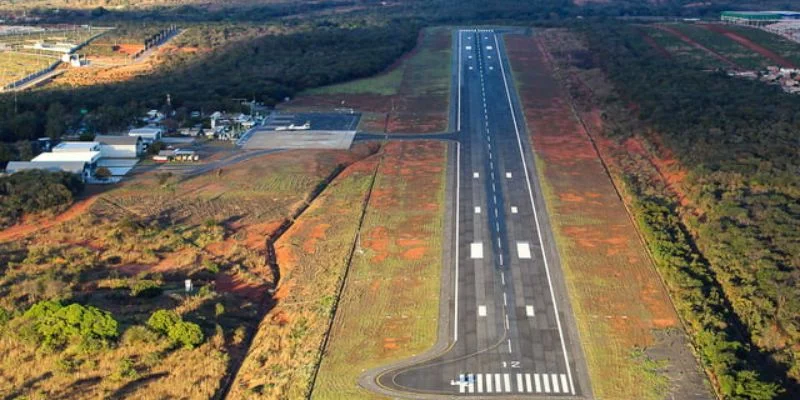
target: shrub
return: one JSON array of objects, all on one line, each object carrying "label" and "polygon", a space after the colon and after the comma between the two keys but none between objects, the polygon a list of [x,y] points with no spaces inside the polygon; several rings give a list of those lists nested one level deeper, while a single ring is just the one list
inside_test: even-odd
[{"label": "shrub", "polygon": [[132,285],[130,293],[132,297],[136,297],[151,298],[160,295],[163,291],[158,282],[151,280],[138,280]]},{"label": "shrub", "polygon": [[139,373],[135,368],[135,364],[131,359],[127,358],[123,358],[118,362],[117,369],[112,376],[113,380],[134,379],[139,378]]},{"label": "shrub", "polygon": [[126,344],[132,345],[141,344],[148,344],[157,343],[159,338],[158,333],[154,332],[154,331],[143,326],[134,326],[125,331],[123,335],[122,342]]},{"label": "shrub", "polygon": [[94,346],[99,343],[104,345],[107,340],[116,338],[118,334],[118,322],[107,312],[91,306],[84,306],[76,303],[64,306],[59,301],[42,301],[35,304],[19,318],[17,333],[23,338],[47,347],[58,347],[62,346],[72,339],[80,339],[82,343]]},{"label": "shrub", "polygon": [[105,179],[109,178],[113,175],[109,168],[105,167],[98,167],[95,171],[94,176],[100,179]]},{"label": "shrub", "polygon": [[167,334],[172,326],[173,326],[179,321],[181,321],[181,317],[176,312],[168,310],[156,310],[147,321],[147,326],[157,332],[163,334]]},{"label": "shrub", "polygon": [[204,335],[200,327],[194,323],[184,321],[176,312],[167,310],[157,310],[149,319],[147,324],[150,328],[159,333],[168,337],[173,343],[180,344],[187,348],[193,348],[203,342]]},{"label": "shrub", "polygon": [[191,349],[203,342],[204,338],[202,331],[198,325],[194,323],[182,321],[178,321],[175,325],[172,326],[168,333],[168,337],[174,342],[183,345],[183,347]]}]

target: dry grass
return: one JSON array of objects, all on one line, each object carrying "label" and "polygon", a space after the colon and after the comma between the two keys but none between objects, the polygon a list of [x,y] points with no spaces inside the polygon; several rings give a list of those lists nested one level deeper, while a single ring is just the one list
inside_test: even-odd
[{"label": "dry grass", "polygon": [[[350,151],[322,151],[268,155],[225,168],[221,176],[214,172],[180,182],[176,176],[160,180],[157,173],[143,174],[98,196],[71,219],[30,230],[19,229],[0,244],[0,307],[19,312],[38,300],[57,298],[92,305],[111,312],[120,325],[122,339],[105,350],[87,353],[73,348],[49,353],[21,344],[11,332],[2,332],[0,343],[0,393],[31,398],[212,398],[235,363],[243,359],[246,333],[254,330],[268,291],[275,280],[266,262],[265,238],[340,164],[349,164],[371,153],[370,149],[362,146]],[[208,340],[201,347],[191,350],[171,348],[163,339],[154,340],[129,337],[158,308],[174,310],[188,320],[200,325]],[[154,298],[132,298],[129,286],[143,278],[159,281],[164,293]],[[122,377],[115,376],[123,360],[129,360],[135,373]],[[189,295],[182,291],[185,278],[191,278],[197,290]]]},{"label": "dry grass", "polygon": [[422,352],[435,343],[439,308],[439,293],[443,231],[445,175],[445,145],[436,142],[391,143],[385,147],[385,158],[379,170],[362,231],[359,250],[355,255],[348,282],[339,305],[330,339],[317,379],[313,399],[347,399],[377,397],[357,386],[356,382],[362,371]]},{"label": "dry grass", "polygon": [[343,172],[276,243],[277,260],[282,275],[280,284],[274,297],[276,305],[262,321],[254,338],[253,343],[231,389],[230,398],[292,399],[305,397],[311,375],[319,355],[319,348],[331,317],[331,309],[345,270],[348,255],[352,246],[361,213],[361,206],[372,178],[376,161],[375,156],[352,165]]},{"label": "dry grass", "polygon": [[528,126],[531,131],[540,176],[567,283],[569,293],[596,397],[603,399],[661,399],[666,389],[666,378],[642,367],[649,361],[645,358],[631,356],[639,349],[654,345],[656,341],[655,330],[679,327],[677,317],[624,208],[579,122],[573,115],[566,96],[546,61],[546,55],[532,38],[508,37],[507,42],[510,59],[518,84]]},{"label": "dry grass", "polygon": [[383,131],[386,113],[390,114],[388,131],[402,133],[427,133],[444,131],[447,127],[447,110],[450,88],[451,30],[443,28],[431,28],[424,30],[416,48],[399,60],[386,72],[378,76],[326,87],[310,90],[290,103],[289,107],[302,107],[326,105],[333,107],[345,106],[376,114],[371,117],[379,122],[367,125],[370,129]]}]

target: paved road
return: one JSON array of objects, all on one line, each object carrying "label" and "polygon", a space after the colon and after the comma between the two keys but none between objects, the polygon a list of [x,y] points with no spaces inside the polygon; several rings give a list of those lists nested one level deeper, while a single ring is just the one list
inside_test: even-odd
[{"label": "paved road", "polygon": [[451,292],[442,297],[449,307],[441,324],[450,331],[432,354],[401,363],[393,368],[374,371],[375,383],[364,385],[396,397],[428,398],[464,396],[483,397],[590,397],[588,378],[565,291],[560,267],[536,176],[534,163],[500,34],[490,30],[460,30],[455,33],[454,65],[458,90],[453,95],[455,126],[459,139],[455,153],[454,228],[452,248],[445,252],[452,257],[452,270],[445,274],[451,281],[442,283]]}]

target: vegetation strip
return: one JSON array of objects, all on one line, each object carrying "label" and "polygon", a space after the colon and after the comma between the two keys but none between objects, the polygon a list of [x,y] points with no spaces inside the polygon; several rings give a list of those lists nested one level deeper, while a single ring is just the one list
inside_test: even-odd
[{"label": "vegetation strip", "polygon": [[[634,198],[633,206],[637,220],[647,239],[661,273],[669,287],[679,311],[686,321],[703,362],[715,376],[718,389],[723,396],[754,398],[774,398],[787,389],[794,391],[786,364],[776,363],[769,358],[792,356],[778,353],[770,356],[750,339],[754,331],[747,326],[751,318],[741,318],[742,303],[730,280],[734,275],[747,276],[746,268],[735,272],[721,268],[730,256],[741,251],[727,245],[723,238],[729,235],[721,232],[713,239],[704,233],[716,229],[711,225],[699,224],[697,219],[684,217],[693,224],[694,237],[676,214],[685,207],[653,187],[649,180],[629,174],[624,179],[626,189]],[[670,92],[664,88],[677,82],[698,88],[691,93],[717,99],[723,92],[759,94],[760,102],[789,101],[789,96],[779,94],[757,82],[751,82],[674,67],[665,69],[661,60],[654,70],[653,54],[627,26],[587,35],[591,50],[605,59],[615,59],[617,63],[602,63],[603,67],[625,97],[641,105],[642,111],[661,133],[668,146],[679,149],[687,147],[686,133],[697,129],[700,121],[712,117],[724,122],[726,117],[696,114],[691,106],[664,112],[658,109],[688,92]],[[710,143],[701,141],[694,134],[690,151],[675,151],[685,157],[689,169],[695,161],[687,156],[704,151]],[[635,129],[630,121],[616,117],[617,133],[629,137]],[[720,172],[737,167],[725,165],[721,158],[706,156],[704,162],[717,165]],[[714,260],[707,260],[695,245],[695,237],[716,255]],[[743,103],[738,99],[722,108],[724,115],[732,115]],[[724,217],[714,215],[715,209],[698,210],[706,215],[703,219]],[[714,247],[729,247],[725,259]],[[717,183],[718,190],[727,191],[724,180]],[[763,278],[763,284],[774,284],[773,278]],[[697,204],[698,197],[693,193],[692,203]],[[707,173],[700,169],[697,176]],[[760,315],[775,315],[768,311]],[[755,103],[747,101],[746,108]],[[706,136],[706,140],[717,141]]]}]

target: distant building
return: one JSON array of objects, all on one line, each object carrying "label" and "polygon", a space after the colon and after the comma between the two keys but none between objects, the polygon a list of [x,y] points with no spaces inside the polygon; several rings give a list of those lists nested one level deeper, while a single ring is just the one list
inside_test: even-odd
[{"label": "distant building", "polygon": [[82,180],[86,180],[92,176],[92,169],[88,163],[80,161],[12,161],[7,164],[6,173],[11,174],[26,170],[38,169],[56,172],[57,171],[69,172],[74,173],[79,176]]},{"label": "distant building", "polygon": [[99,152],[100,150],[100,144],[95,141],[91,142],[73,141],[66,141],[58,144],[52,148],[52,153],[75,153],[92,152],[90,151]]},{"label": "distant building", "polygon": [[129,136],[107,135],[97,135],[94,140],[99,143],[100,150],[102,158],[138,158],[143,154],[145,148],[142,136]]},{"label": "distant building", "polygon": [[158,127],[144,127],[130,130],[127,136],[136,136],[140,137],[145,145],[148,145],[156,141],[160,140],[163,134],[163,129]]},{"label": "distant building", "polygon": [[43,161],[68,162],[74,161],[77,162],[84,162],[90,164],[92,170],[100,158],[99,143],[97,149],[99,150],[77,151],[57,151],[41,153],[30,161],[32,162]]},{"label": "distant building", "polygon": [[784,21],[791,21],[800,20],[800,12],[788,11],[723,11],[721,14],[721,20],[726,22],[750,25],[756,25]]}]

